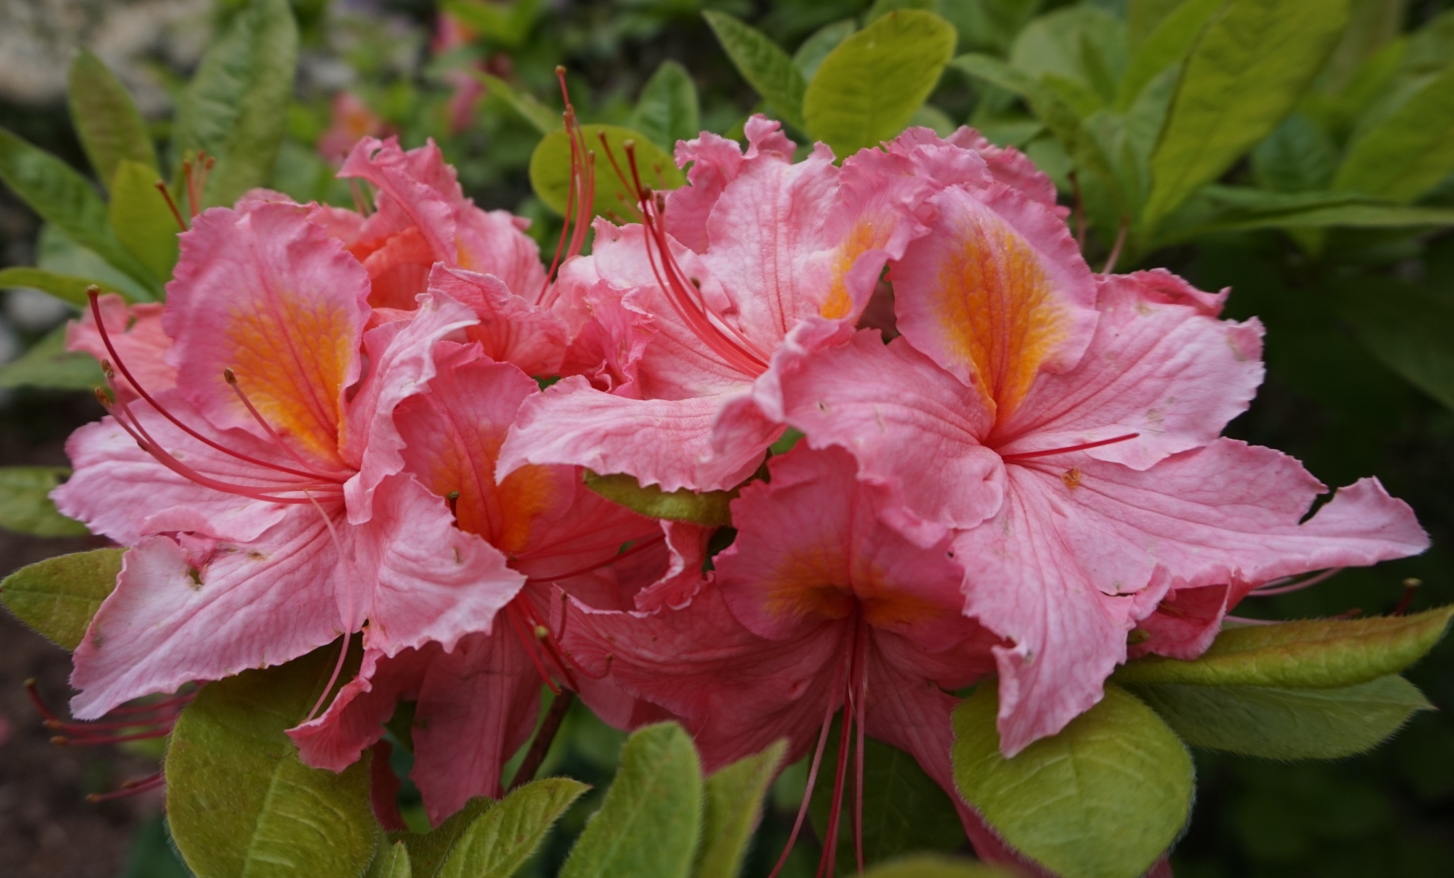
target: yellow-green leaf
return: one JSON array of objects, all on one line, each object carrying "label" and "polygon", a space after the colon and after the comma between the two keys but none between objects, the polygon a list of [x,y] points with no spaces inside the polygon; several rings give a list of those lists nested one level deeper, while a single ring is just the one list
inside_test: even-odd
[{"label": "yellow-green leaf", "polygon": [[121,568],[123,549],[100,549],[47,559],[17,570],[0,582],[0,600],[15,617],[48,639],[69,650],[73,650],[79,645],[92,618],[100,605],[113,589]]},{"label": "yellow-green leaf", "polygon": [[153,276],[162,281],[169,280],[179,254],[178,236],[180,229],[163,195],[155,186],[161,180],[155,168],[124,158],[118,162],[111,186],[111,197],[108,207],[108,220],[117,238],[126,249],[142,263]]},{"label": "yellow-green leaf", "polygon": [[720,769],[706,780],[702,844],[697,851],[694,878],[735,878],[740,872],[753,833],[762,817],[763,801],[769,787],[777,775],[786,752],[787,741],[779,740],[760,753],[746,757]]},{"label": "yellow-green leaf", "polygon": [[155,170],[158,166],[157,155],[144,121],[141,117],[129,92],[116,76],[92,52],[82,49],[70,65],[67,94],[72,122],[97,178],[104,184],[114,179],[118,163],[126,160],[138,162]]},{"label": "yellow-green leaf", "polygon": [[438,873],[439,878],[510,878],[533,853],[553,824],[589,787],[570,778],[558,777],[536,781],[516,789],[476,818],[460,836]]},{"label": "yellow-green leaf", "polygon": [[685,488],[667,492],[656,486],[643,486],[630,474],[600,475],[587,471],[585,477],[587,487],[605,498],[649,517],[690,522],[708,526],[731,525],[730,503],[737,497],[737,490],[694,492]]},{"label": "yellow-green leaf", "polygon": [[771,107],[782,120],[800,130],[804,129],[803,104],[807,84],[803,75],[784,50],[764,34],[735,18],[722,12],[707,10],[703,15],[736,68],[753,88]]},{"label": "yellow-green leaf", "polygon": [[[636,217],[637,199],[613,167],[601,140],[602,135],[623,175],[630,177],[626,145],[632,142],[642,184],[655,190],[671,189],[684,184],[685,177],[669,154],[639,132],[619,126],[591,124],[581,126],[586,149],[594,152],[595,184],[593,215],[599,215],[625,222]],[[556,130],[546,135],[534,150],[529,167],[530,180],[536,194],[555,212],[564,214],[568,204],[570,188],[570,142],[565,130]]]}]

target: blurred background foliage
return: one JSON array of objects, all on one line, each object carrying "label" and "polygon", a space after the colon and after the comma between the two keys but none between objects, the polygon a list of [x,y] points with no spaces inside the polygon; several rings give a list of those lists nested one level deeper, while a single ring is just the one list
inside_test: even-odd
[{"label": "blurred background foliage", "polygon": [[[893,7],[929,8],[955,26],[957,56],[913,121],[947,132],[969,123],[997,144],[1021,147],[1054,178],[1094,268],[1114,258],[1116,270],[1164,266],[1208,290],[1232,287],[1228,316],[1267,324],[1267,380],[1251,411],[1232,424],[1231,435],[1293,453],[1330,486],[1373,474],[1415,507],[1435,546],[1419,558],[1343,573],[1314,589],[1243,604],[1243,617],[1280,618],[1390,612],[1415,580],[1415,609],[1454,601],[1454,233],[1454,4],[1446,0],[1352,0],[1346,21],[1332,12],[1299,28],[1327,27],[1331,46],[1308,75],[1269,89],[1262,120],[1224,119],[1203,132],[1214,157],[1174,193],[1154,169],[1193,161],[1162,148],[1194,108],[1174,91],[1182,57],[1221,0],[779,0],[514,0],[292,0],[301,35],[299,75],[271,185],[299,199],[353,204],[353,192],[332,176],[343,151],[361,134],[396,134],[407,148],[434,137],[478,204],[526,215],[548,254],[561,221],[530,188],[529,159],[562,106],[554,70],[563,64],[582,121],[628,125],[666,144],[699,128],[736,135],[751,111],[793,118],[760,97],[724,49],[703,11],[732,15],[783,48],[807,79],[834,44]],[[1447,876],[1454,870],[1454,643],[1447,641],[1408,675],[1442,711],[1417,715],[1400,735],[1371,754],[1334,763],[1280,763],[1199,752],[1196,814],[1173,859],[1178,876]],[[88,166],[66,112],[64,70],[75,47],[94,50],[131,89],[157,143],[167,142],[176,101],[211,34],[246,6],[241,0],[16,0],[0,19],[0,125],[83,169]],[[32,289],[8,291],[0,332],[0,397],[8,463],[56,463],[60,442],[79,421],[95,416],[77,390],[95,380],[84,364],[57,358],[53,328],[70,314],[68,306]],[[0,189],[0,267],[35,264],[91,276],[85,253],[39,223],[7,190]],[[574,709],[545,766],[600,785],[610,777],[621,736]],[[124,876],[182,875],[156,819],[138,823]],[[780,783],[751,868],[765,875],[800,798],[801,772],[790,771]],[[584,799],[536,858],[537,875],[551,874],[593,805]],[[1186,62],[1265,64],[1255,31],[1240,35],[1248,52]],[[67,362],[71,377],[34,387],[39,357],[50,371]],[[793,865],[811,869],[817,852],[802,844]]]}]

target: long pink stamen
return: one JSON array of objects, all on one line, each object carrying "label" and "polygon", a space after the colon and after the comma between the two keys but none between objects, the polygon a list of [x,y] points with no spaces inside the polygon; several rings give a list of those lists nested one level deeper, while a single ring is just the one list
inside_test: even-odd
[{"label": "long pink stamen", "polygon": [[352,634],[352,630],[345,630],[338,658],[328,682],[323,689],[313,707],[302,722],[306,723],[312,721],[317,715],[330,694],[339,678],[347,656]]},{"label": "long pink stamen", "polygon": [[1268,597],[1299,591],[1324,581],[1339,573],[1346,568],[1339,567],[1327,570],[1315,575],[1299,580],[1289,577],[1273,581],[1248,593],[1249,596]]},{"label": "long pink stamen", "polygon": [[533,632],[528,630],[524,622],[521,618],[514,599],[505,607],[505,613],[515,629],[524,650],[540,674],[544,682],[554,695],[559,695],[561,690],[556,684],[551,674],[547,671],[538,654]]},{"label": "long pink stamen", "polygon": [[1134,439],[1139,437],[1139,433],[1130,433],[1107,439],[1090,442],[1064,447],[1003,455],[1002,459],[1007,462],[1017,462],[1023,460],[1068,453],[1096,448]]},{"label": "long pink stamen", "polygon": [[124,781],[120,789],[106,793],[93,793],[86,796],[87,802],[96,803],[138,794],[164,785],[165,781],[164,773],[159,771],[154,774],[143,778]]},{"label": "long pink stamen", "polygon": [[536,583],[546,583],[555,582],[603,569],[621,560],[646,550],[665,540],[665,535],[658,535],[640,542],[627,549],[599,562],[564,573],[552,575],[548,577],[538,578],[532,577],[530,581]]}]

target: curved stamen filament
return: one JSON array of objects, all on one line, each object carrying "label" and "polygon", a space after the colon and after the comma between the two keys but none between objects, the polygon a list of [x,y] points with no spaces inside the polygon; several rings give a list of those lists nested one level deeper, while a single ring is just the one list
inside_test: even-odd
[{"label": "curved stamen filament", "polygon": [[1017,462],[1023,460],[1086,450],[1127,441],[1139,437],[1139,433],[1134,432],[1114,437],[1065,447],[1002,455],[1002,459],[1007,462]]},{"label": "curved stamen filament", "polygon": [[252,418],[283,451],[314,477],[322,480],[342,482],[346,480],[313,470],[307,461],[303,460],[263,417],[251,402],[241,388],[234,372],[230,368],[224,370],[224,379]]},{"label": "curved stamen filament", "polygon": [[541,306],[548,307],[554,298],[552,285],[562,262],[580,253],[589,227],[594,205],[594,153],[586,149],[585,141],[576,112],[570,100],[563,66],[557,66],[556,73],[565,103],[563,118],[570,149],[570,182],[566,212],[556,250],[540,295]]},{"label": "curved stamen filament", "polygon": [[1339,566],[1299,580],[1294,577],[1287,577],[1267,583],[1249,592],[1249,596],[1266,597],[1279,595],[1298,591],[1319,583],[1328,579],[1345,569]]}]

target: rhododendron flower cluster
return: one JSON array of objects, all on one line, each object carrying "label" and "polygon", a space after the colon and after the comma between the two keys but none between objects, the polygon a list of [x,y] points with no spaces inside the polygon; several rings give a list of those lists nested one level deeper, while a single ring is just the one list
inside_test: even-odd
[{"label": "rhododendron flower cluster", "polygon": [[[502,766],[534,728],[543,686],[574,691],[604,719],[623,728],[672,717],[692,732],[710,770],[782,739],[841,790],[868,735],[906,751],[950,794],[982,856],[1009,855],[955,791],[949,760],[954,690],[997,678],[1001,751],[1011,756],[1095,705],[1113,668],[1140,654],[1192,659],[1208,647],[1232,605],[1269,580],[1418,553],[1427,543],[1409,508],[1366,478],[1307,514],[1324,489],[1291,457],[1220,436],[1262,380],[1260,324],[1220,319],[1225,293],[1203,293],[1163,270],[1101,275],[1086,267],[1049,180],[1020,155],[963,130],[946,139],[921,128],[839,161],[821,144],[800,161],[775,121],[753,117],[743,146],[708,132],[676,149],[689,183],[671,192],[638,191],[636,222],[596,221],[590,255],[579,227],[549,269],[518,219],[468,201],[437,150],[364,139],[341,169],[377,194],[370,213],[297,203],[265,190],[194,217],[164,307],[100,297],[69,342],[107,362],[109,417],[71,438],[75,476],[54,493],[60,510],[129,548],[120,578],[75,655],[76,715],[93,718],[130,699],[290,660],[335,643],[340,687],[291,733],[305,762],[340,771],[378,741],[399,702],[415,702],[415,780],[436,823],[477,795],[499,796]],[[630,475],[646,491],[730,492],[733,529],[647,517],[590,490],[587,475]],[[590,203],[590,165],[577,133],[574,205]],[[833,716],[842,712],[837,764],[822,761]],[[636,174],[630,155],[609,157],[628,180]]]}]

